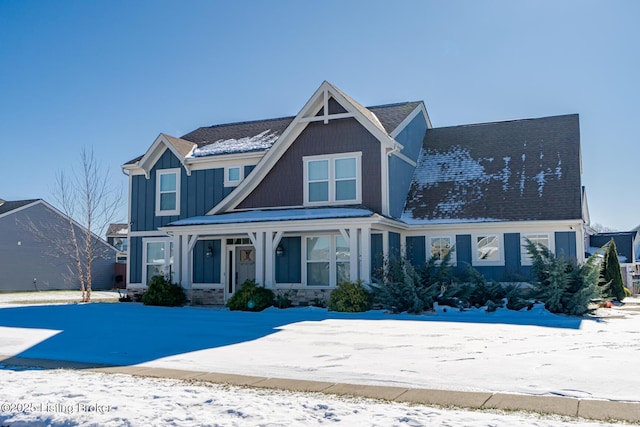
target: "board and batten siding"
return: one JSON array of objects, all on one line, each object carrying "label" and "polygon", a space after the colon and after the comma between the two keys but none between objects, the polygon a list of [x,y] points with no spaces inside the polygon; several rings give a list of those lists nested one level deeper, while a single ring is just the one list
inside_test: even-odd
[{"label": "board and batten siding", "polygon": [[[224,168],[220,168],[192,171],[191,176],[187,175],[180,162],[170,150],[165,151],[150,171],[149,180],[143,175],[135,175],[131,177],[132,182],[131,195],[131,231],[151,231],[177,220],[191,217],[204,215],[232,191],[234,187],[224,187]],[[180,181],[180,214],[172,216],[155,216],[156,192],[156,171],[164,169],[172,169],[179,168],[181,172]],[[250,171],[252,167],[245,167],[245,172]]]},{"label": "board and batten siding", "polygon": [[283,237],[279,244],[283,250],[283,255],[275,257],[276,277],[276,283],[281,284],[297,284],[302,283],[302,237]]},{"label": "board and batten siding", "polygon": [[380,142],[358,122],[353,118],[330,120],[326,125],[319,122],[309,123],[298,137],[252,192],[238,205],[238,209],[254,209],[270,207],[298,207],[304,204],[304,173],[303,156],[328,155],[341,153],[362,152],[361,162],[362,204],[374,211],[381,212],[382,206],[381,187]]}]

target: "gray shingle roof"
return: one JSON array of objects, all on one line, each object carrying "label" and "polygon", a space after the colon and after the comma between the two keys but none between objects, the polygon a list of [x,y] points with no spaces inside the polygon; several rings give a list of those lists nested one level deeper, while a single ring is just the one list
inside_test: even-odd
[{"label": "gray shingle roof", "polygon": [[128,224],[124,223],[111,223],[113,224],[109,224],[106,234],[106,236],[111,236],[122,235],[127,234],[128,230]]},{"label": "gray shingle roof", "polygon": [[406,202],[403,220],[410,223],[473,221],[501,221],[578,219],[582,217],[581,198],[579,115],[560,116],[430,129],[426,132],[421,153]]},{"label": "gray shingle roof", "polygon": [[[272,119],[223,124],[199,128],[182,136],[181,138],[194,143],[200,148],[221,140],[240,139],[257,135],[268,130],[280,135],[295,118],[292,116]],[[407,102],[401,103],[382,105],[366,108],[376,115],[387,133],[391,133],[407,116],[413,110],[421,103],[419,102]],[[134,164],[144,156],[140,156],[126,163],[127,164]]]},{"label": "gray shingle roof", "polygon": [[11,201],[4,201],[4,203],[0,204],[0,215],[6,213],[35,202],[41,199],[29,199],[31,200]]}]

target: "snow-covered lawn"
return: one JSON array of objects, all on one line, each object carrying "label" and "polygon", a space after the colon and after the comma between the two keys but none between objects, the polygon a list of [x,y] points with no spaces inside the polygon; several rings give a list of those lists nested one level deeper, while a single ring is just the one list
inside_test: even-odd
[{"label": "snow-covered lawn", "polygon": [[[440,310],[423,316],[391,315],[380,312],[341,314],[313,308],[280,310],[273,308],[261,313],[230,312],[222,309],[146,307],[136,303],[6,306],[0,310],[0,355],[123,365],[136,365],[274,377],[457,390],[479,390],[640,401],[638,355],[640,351],[640,316],[631,314],[624,318],[582,319],[553,315],[540,308],[518,313],[500,309],[496,312]],[[275,425],[321,424],[338,417],[347,425],[444,425],[445,420],[456,420],[449,425],[557,425],[559,418],[538,420],[534,415],[498,415],[484,412],[446,411],[425,407],[377,403],[311,394],[299,394],[209,385],[176,385],[170,381],[77,372],[32,370],[20,371],[0,370],[0,400],[75,403],[94,400],[114,408],[100,424],[134,419],[134,424],[195,424],[246,425],[268,424]],[[60,414],[45,413],[52,420]],[[20,425],[7,419],[3,424]],[[75,423],[83,414],[74,414]]]}]

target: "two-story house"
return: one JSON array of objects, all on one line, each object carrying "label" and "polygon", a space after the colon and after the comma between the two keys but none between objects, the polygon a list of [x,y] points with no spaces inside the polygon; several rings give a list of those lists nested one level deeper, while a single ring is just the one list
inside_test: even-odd
[{"label": "two-story house", "polygon": [[368,282],[385,257],[405,256],[417,265],[453,250],[452,259],[458,271],[473,266],[488,278],[503,281],[521,280],[530,274],[530,261],[521,246],[525,237],[582,262],[584,258],[585,224],[589,220],[581,180],[581,166],[578,115],[573,115],[433,129],[423,101],[364,107],[330,83],[324,81],[295,117],[226,124],[200,128],[179,138],[160,133],[146,153],[122,166],[129,176],[129,239],[128,292],[140,294],[153,274],[171,274],[173,281],[182,284],[193,303],[224,303],[247,278],[274,290],[289,290],[298,302],[325,296],[343,279]]}]

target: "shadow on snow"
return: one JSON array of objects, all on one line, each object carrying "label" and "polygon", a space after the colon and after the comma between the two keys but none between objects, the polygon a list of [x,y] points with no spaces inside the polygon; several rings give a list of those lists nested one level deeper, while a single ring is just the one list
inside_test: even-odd
[{"label": "shadow on snow", "polygon": [[[449,311],[419,315],[393,315],[378,311],[362,313],[339,313],[315,308],[278,310],[272,309],[259,313],[190,307],[174,308],[144,306],[140,304],[91,303],[84,304],[31,306],[0,309],[0,326],[22,328],[32,328],[52,330],[60,332],[32,346],[13,358],[41,359],[84,363],[99,366],[117,366],[138,364],[169,356],[200,350],[225,346],[251,341],[276,333],[283,326],[298,322],[333,319],[372,320],[395,320],[433,322],[452,322],[527,325],[560,328],[578,329],[583,319],[556,315],[544,311],[519,313],[503,310],[494,313]],[[0,369],[26,369],[12,366],[11,359],[0,361]]]}]

